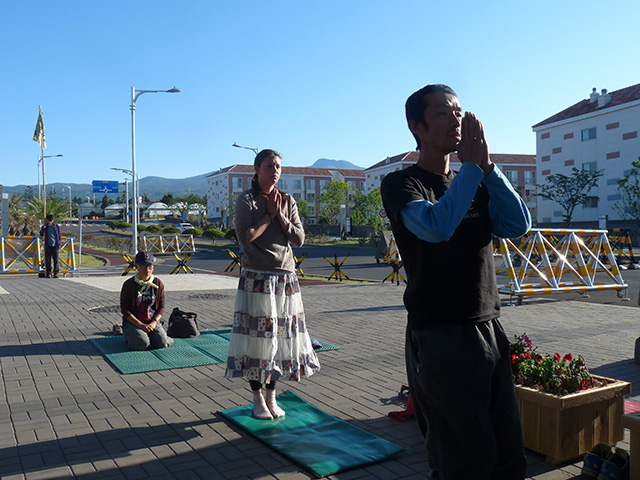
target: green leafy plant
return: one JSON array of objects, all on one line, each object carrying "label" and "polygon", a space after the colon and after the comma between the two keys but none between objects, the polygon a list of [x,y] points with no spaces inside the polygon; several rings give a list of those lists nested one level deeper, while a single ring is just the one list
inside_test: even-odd
[{"label": "green leafy plant", "polygon": [[213,228],[209,228],[205,230],[204,229],[203,236],[204,236],[208,238],[211,238],[214,244],[217,238],[221,238],[225,235],[223,231],[219,229]]},{"label": "green leafy plant", "polygon": [[202,236],[202,230],[196,227],[192,227],[194,228],[190,228],[183,231],[182,234],[189,235],[198,236]]},{"label": "green leafy plant", "polygon": [[235,228],[231,228],[224,234],[224,238],[231,240],[236,244],[238,244],[238,240],[236,236]]},{"label": "green leafy plant", "polygon": [[570,352],[562,357],[558,352],[552,355],[538,353],[526,333],[515,337],[515,341],[511,343],[510,350],[512,365],[512,372],[514,383],[555,395],[564,395],[600,386],[600,382],[591,376],[581,355],[575,358]]}]

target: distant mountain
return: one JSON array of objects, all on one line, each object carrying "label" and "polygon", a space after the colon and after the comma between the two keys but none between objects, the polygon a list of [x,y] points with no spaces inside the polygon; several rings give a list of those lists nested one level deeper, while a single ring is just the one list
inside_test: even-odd
[{"label": "distant mountain", "polygon": [[[158,201],[167,193],[172,193],[175,197],[191,193],[202,195],[207,195],[207,185],[206,178],[210,173],[180,179],[175,179],[153,176],[148,176],[140,179],[140,195],[146,194],[151,201]],[[75,183],[61,183],[47,183],[46,188],[49,193],[53,187],[58,196],[68,198],[69,190],[62,185],[67,185],[71,187],[71,196],[84,198],[88,196],[93,198],[93,189],[90,183],[79,184]],[[363,170],[363,168],[344,160],[335,160],[320,158],[310,167],[336,169],[350,169]],[[14,186],[4,186],[3,192],[11,194],[16,193],[23,194],[28,185],[21,184]],[[114,199],[125,191],[124,183],[120,183],[120,193],[108,193],[109,198]],[[30,185],[36,195],[38,188],[38,184]],[[96,200],[103,198],[104,194],[95,193]],[[128,188],[131,189],[131,183]]]},{"label": "distant mountain", "polygon": [[[145,177],[140,179],[140,196],[146,193],[150,200],[156,201],[160,200],[166,193],[171,193],[175,196],[183,195],[191,193],[201,195],[206,195],[207,191],[207,185],[206,178],[210,173],[200,175],[181,179],[170,179],[161,177],[151,176]],[[47,193],[53,188],[60,197],[68,198],[69,192],[68,188],[63,188],[63,184],[71,187],[71,196],[74,197],[78,196],[83,198],[87,196],[93,197],[93,189],[91,184],[59,183],[46,184]],[[15,186],[4,186],[3,192],[8,193],[23,193],[27,185],[19,185]],[[110,198],[114,198],[125,192],[124,181],[120,185],[120,191],[118,194],[112,193],[108,194]],[[38,185],[30,185],[37,195]],[[96,193],[96,200],[101,199],[105,195]],[[131,196],[131,183],[129,183],[129,193]]]},{"label": "distant mountain", "polygon": [[364,168],[356,165],[348,161],[342,160],[336,160],[321,158],[312,164],[311,167],[319,168],[338,169],[347,169],[364,170]]}]

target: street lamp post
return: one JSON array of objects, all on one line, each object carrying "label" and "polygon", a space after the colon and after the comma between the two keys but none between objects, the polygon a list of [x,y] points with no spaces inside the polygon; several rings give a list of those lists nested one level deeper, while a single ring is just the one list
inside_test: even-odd
[{"label": "street lamp post", "polygon": [[259,150],[258,148],[249,147],[240,145],[235,142],[231,145],[234,147],[246,149],[253,151],[256,155],[258,154]]},{"label": "street lamp post", "polygon": [[172,89],[166,90],[139,90],[136,92],[135,87],[131,87],[131,99],[132,99],[130,107],[132,118],[131,124],[132,126],[132,172],[133,184],[132,186],[134,202],[133,209],[133,223],[132,246],[132,251],[133,255],[137,254],[137,237],[138,215],[138,196],[139,194],[136,180],[137,176],[136,171],[135,142],[135,121],[136,101],[141,94],[148,93],[178,93],[182,91],[174,86]]},{"label": "street lamp post", "polygon": [[[128,223],[129,221],[129,216],[128,212],[129,208],[129,197],[128,180],[125,179],[125,202],[126,206],[125,213],[125,219]],[[113,167],[110,169],[120,171],[128,175],[132,175],[132,182],[133,180],[133,173],[131,170]]]},{"label": "street lamp post", "polygon": [[[45,183],[45,174],[44,159],[47,158],[61,157],[65,155],[61,154],[58,154],[56,155],[42,156],[38,156],[38,169],[37,167],[38,173],[38,199],[42,201],[41,193],[40,178],[40,164],[42,161],[42,173],[43,187]],[[46,197],[46,187],[43,195]],[[46,215],[46,210],[45,213]]]},{"label": "street lamp post", "polygon": [[63,185],[63,188],[68,188],[69,190],[69,217],[71,220],[72,216],[72,207],[71,190],[71,186]]}]

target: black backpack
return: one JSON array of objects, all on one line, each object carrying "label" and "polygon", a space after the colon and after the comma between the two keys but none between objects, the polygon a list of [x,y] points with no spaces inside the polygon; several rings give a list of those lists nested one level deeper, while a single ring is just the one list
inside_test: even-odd
[{"label": "black backpack", "polygon": [[168,325],[167,335],[173,338],[192,338],[201,334],[198,329],[197,314],[188,312],[181,311],[178,307],[175,307],[172,312],[169,318]]}]

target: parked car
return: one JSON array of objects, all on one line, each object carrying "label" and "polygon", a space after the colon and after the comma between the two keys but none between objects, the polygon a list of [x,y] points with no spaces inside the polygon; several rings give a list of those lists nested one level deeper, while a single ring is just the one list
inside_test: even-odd
[{"label": "parked car", "polygon": [[180,223],[175,226],[182,232],[183,232],[186,230],[194,227],[192,224],[188,223]]}]

